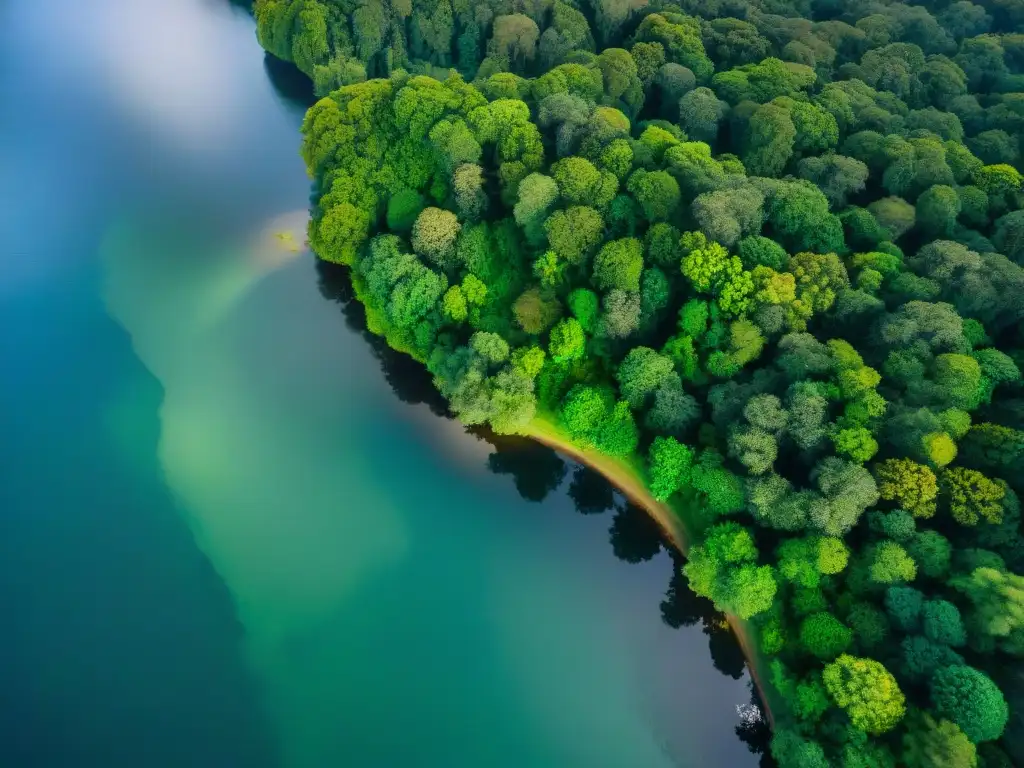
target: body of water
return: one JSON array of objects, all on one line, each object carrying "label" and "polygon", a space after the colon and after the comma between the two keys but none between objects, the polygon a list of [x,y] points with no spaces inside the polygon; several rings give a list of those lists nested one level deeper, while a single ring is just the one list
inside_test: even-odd
[{"label": "body of water", "polygon": [[666,601],[674,567],[645,517],[627,508],[594,514],[614,501],[607,486],[540,448],[480,440],[440,414],[418,369],[366,338],[342,277],[301,248],[309,189],[297,152],[305,85],[263,59],[246,11],[221,0],[9,0],[0,10],[0,433],[0,606],[5,627],[0,668],[0,765],[9,766],[316,768],[327,766],[626,768],[755,764],[736,732],[737,708],[751,697],[732,639],[684,592]]}]

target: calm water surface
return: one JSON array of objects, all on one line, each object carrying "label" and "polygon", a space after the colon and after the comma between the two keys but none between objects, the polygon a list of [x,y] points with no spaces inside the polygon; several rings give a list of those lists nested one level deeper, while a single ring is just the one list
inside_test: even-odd
[{"label": "calm water surface", "polygon": [[291,231],[301,243],[309,187],[296,152],[303,100],[286,72],[267,67],[247,15],[224,0],[9,0],[0,7],[0,602],[4,626],[0,672],[0,766],[305,767],[309,766],[619,768],[755,764],[734,730],[750,691],[728,634],[699,626],[700,604],[664,600],[673,567],[642,516],[624,510],[589,515],[610,503],[610,490],[543,450],[481,441],[433,412],[415,369],[367,340],[340,277],[274,234]]}]

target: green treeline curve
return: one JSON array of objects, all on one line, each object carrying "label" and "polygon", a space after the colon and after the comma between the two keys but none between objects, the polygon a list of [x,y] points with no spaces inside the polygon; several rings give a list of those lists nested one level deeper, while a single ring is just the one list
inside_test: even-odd
[{"label": "green treeline curve", "polygon": [[347,265],[370,329],[426,366],[459,419],[514,434],[543,418],[578,445],[638,464],[654,497],[694,511],[686,523],[695,536],[683,574],[692,589],[751,625],[779,701],[771,753],[784,768],[1001,768],[1024,758],[1019,722],[1024,706],[1024,552],[1019,495],[1024,489],[1024,157],[1024,5],[1018,0],[928,0],[922,6],[876,0],[579,0],[256,0],[255,13],[262,46],[312,77],[319,100],[304,118],[302,154],[315,187],[310,242],[321,259]]}]

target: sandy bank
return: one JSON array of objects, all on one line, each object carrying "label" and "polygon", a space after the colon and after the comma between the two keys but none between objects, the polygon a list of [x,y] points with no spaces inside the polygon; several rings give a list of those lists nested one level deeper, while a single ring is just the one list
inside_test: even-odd
[{"label": "sandy bank", "polygon": [[[673,507],[654,498],[647,487],[639,468],[626,460],[614,458],[573,444],[552,422],[538,417],[525,429],[523,434],[602,474],[633,503],[647,511],[659,525],[670,542],[685,556],[688,551],[690,540],[682,517]],[[763,701],[766,716],[774,729],[775,722],[767,687],[765,664],[757,652],[753,626],[736,616],[726,614],[727,619],[744,653],[753,679]]]}]

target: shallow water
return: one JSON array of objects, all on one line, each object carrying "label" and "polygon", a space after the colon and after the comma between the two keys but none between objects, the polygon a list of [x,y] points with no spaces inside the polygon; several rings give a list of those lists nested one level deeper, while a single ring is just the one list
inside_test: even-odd
[{"label": "shallow water", "polygon": [[729,634],[693,626],[672,629],[666,621],[698,621],[690,601],[659,608],[673,570],[644,517],[632,512],[579,515],[611,492],[597,481],[568,494],[574,470],[545,449],[480,440],[431,410],[431,391],[415,367],[366,338],[340,276],[300,248],[309,187],[297,155],[303,86],[264,62],[247,15],[223,0],[99,0],[76,7],[58,0],[11,0],[0,13],[0,95],[11,109],[2,110],[0,296],[0,603],[7,628],[0,686],[0,764],[23,766],[658,766],[752,765],[755,759],[735,734],[736,708],[751,696]]}]

